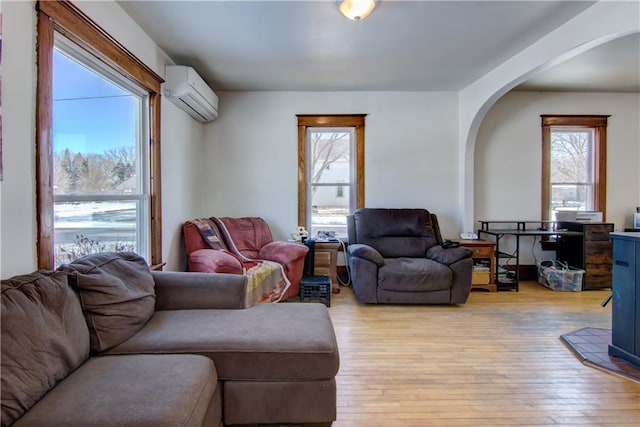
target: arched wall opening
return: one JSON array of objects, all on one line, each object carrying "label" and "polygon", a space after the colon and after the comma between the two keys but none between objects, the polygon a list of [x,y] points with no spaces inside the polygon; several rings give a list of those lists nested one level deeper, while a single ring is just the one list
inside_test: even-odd
[{"label": "arched wall opening", "polygon": [[640,5],[635,2],[614,3],[606,2],[599,2],[552,32],[461,91],[459,97],[459,149],[461,226],[462,231],[471,231],[475,229],[475,149],[479,129],[487,113],[497,101],[519,84],[527,80],[536,74],[595,47],[627,35],[640,32]]}]

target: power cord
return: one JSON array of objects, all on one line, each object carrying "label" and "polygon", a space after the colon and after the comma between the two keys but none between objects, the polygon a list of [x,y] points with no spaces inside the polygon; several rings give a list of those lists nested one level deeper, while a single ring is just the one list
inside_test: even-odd
[{"label": "power cord", "polygon": [[348,281],[344,282],[339,274],[336,274],[338,282],[343,286],[347,286],[351,284],[350,271],[348,259],[348,254],[346,248],[346,246],[344,240],[340,239],[338,239],[342,247],[343,256],[344,258],[345,266],[347,273],[347,280]]}]

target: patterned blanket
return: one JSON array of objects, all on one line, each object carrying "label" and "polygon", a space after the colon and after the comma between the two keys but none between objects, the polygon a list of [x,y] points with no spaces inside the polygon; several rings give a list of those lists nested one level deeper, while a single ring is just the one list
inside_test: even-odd
[{"label": "patterned blanket", "polygon": [[203,239],[212,249],[224,251],[238,259],[243,266],[243,274],[247,276],[248,287],[246,297],[246,306],[248,307],[256,303],[278,302],[284,296],[290,285],[283,268],[281,264],[267,260],[249,258],[240,253],[233,241],[232,237],[223,222],[214,217],[191,220],[198,229]]}]

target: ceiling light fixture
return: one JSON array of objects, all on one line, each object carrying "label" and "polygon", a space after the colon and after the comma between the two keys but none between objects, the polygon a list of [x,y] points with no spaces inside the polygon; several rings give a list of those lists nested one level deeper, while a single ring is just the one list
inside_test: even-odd
[{"label": "ceiling light fixture", "polygon": [[359,21],[367,17],[374,9],[376,5],[376,0],[336,0],[336,3],[341,13],[350,20]]}]

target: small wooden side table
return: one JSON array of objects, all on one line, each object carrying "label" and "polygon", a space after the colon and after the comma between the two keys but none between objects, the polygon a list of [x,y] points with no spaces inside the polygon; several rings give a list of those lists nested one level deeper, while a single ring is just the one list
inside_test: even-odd
[{"label": "small wooden side table", "polygon": [[322,242],[316,240],[315,244],[314,271],[314,275],[328,275],[331,281],[332,293],[337,293],[340,291],[337,279],[337,270],[336,266],[337,262],[337,253],[340,247],[341,247],[340,242]]},{"label": "small wooden side table", "polygon": [[[497,287],[494,280],[495,276],[495,242],[486,240],[461,240],[460,244],[473,250],[473,256],[474,270],[472,273],[472,289],[485,289],[491,292],[497,292]],[[485,268],[488,264],[488,270]]]}]

